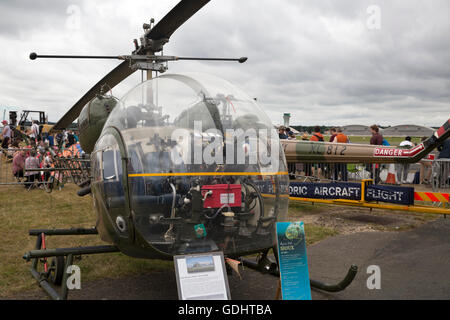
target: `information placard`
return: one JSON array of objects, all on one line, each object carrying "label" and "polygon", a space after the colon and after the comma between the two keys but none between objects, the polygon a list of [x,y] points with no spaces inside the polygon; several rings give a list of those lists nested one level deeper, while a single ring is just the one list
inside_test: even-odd
[{"label": "information placard", "polygon": [[221,252],[214,252],[212,253],[174,256],[174,260],[179,298],[181,300],[230,300],[230,294],[223,253]]},{"label": "information placard", "polygon": [[304,226],[303,222],[278,222],[276,225],[278,249],[279,262],[281,286],[282,300],[311,300],[311,293],[309,275],[306,252],[306,248]]}]

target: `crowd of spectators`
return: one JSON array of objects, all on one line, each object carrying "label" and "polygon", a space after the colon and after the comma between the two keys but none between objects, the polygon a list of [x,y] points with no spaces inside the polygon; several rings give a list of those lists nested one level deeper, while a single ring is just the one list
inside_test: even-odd
[{"label": "crowd of spectators", "polygon": [[52,154],[61,154],[65,156],[76,156],[81,157],[84,153],[81,149],[78,137],[73,131],[68,130],[51,135],[45,132],[41,132],[37,121],[33,121],[30,129],[24,134],[28,137],[24,142],[23,135],[15,132],[5,119],[2,123],[3,127],[0,135],[1,141],[1,150],[12,163],[12,173],[17,180],[22,183],[28,188],[41,187],[43,183],[49,180],[52,174],[48,171],[44,171],[42,175],[40,170],[31,170],[34,169],[51,168],[54,164],[54,159]]},{"label": "crowd of spectators", "polygon": [[[312,176],[317,177],[320,175],[326,176],[327,178],[335,180],[347,181],[348,177],[347,164],[341,163],[332,164],[322,163],[317,164],[307,163],[300,164],[301,168],[291,168],[291,171],[300,171],[304,172],[305,176]],[[324,142],[324,137],[319,126],[315,126],[310,136],[306,131],[298,138],[303,141]],[[336,143],[350,143],[349,138],[343,133],[342,128],[330,128],[330,138],[329,142]],[[279,139],[297,140],[297,138],[291,129],[284,126],[279,126]]]},{"label": "crowd of spectators", "polygon": [[[40,132],[40,128],[37,121],[33,119],[30,129],[25,134],[30,145],[30,146],[35,147],[44,146],[57,149],[68,149],[75,145],[81,154],[82,151],[79,145],[79,138],[72,130],[66,130],[54,134],[50,134],[47,132]],[[14,130],[11,125],[8,124],[8,121],[4,120],[2,122],[3,127],[0,136],[1,148],[6,149],[13,147],[17,144],[23,144],[24,142],[20,134],[15,135]]]}]

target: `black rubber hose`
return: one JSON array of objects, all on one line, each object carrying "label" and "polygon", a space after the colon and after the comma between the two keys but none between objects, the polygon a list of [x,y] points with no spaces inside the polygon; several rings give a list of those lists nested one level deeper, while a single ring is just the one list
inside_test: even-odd
[{"label": "black rubber hose", "polygon": [[[348,287],[354,279],[357,273],[358,269],[357,265],[352,265],[347,273],[347,274],[343,280],[336,284],[329,284],[318,281],[310,278],[310,283],[311,287],[321,290],[329,292],[337,292],[342,291]],[[244,266],[245,266],[260,272],[262,272],[265,270],[261,270],[261,266],[256,262],[245,259],[242,260]],[[272,275],[278,277],[280,276],[279,270],[273,270],[272,272],[268,272]]]},{"label": "black rubber hose", "polygon": [[346,277],[341,281],[337,284],[334,285],[328,284],[318,281],[311,279],[310,280],[311,287],[321,290],[329,292],[337,292],[342,291],[348,287],[354,279],[357,273],[358,269],[357,265],[352,265],[347,273]]}]

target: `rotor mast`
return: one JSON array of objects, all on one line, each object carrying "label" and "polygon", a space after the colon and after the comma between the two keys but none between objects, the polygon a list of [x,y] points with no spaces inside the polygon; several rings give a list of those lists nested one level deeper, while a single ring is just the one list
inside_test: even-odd
[{"label": "rotor mast", "polygon": [[135,49],[131,55],[110,56],[74,55],[39,55],[33,52],[29,56],[31,60],[35,60],[39,58],[78,59],[115,59],[128,61],[130,69],[135,70],[142,70],[147,72],[147,80],[151,80],[153,78],[152,71],[163,73],[168,70],[168,62],[184,60],[191,61],[233,61],[243,63],[247,61],[248,57],[232,58],[214,58],[188,57],[157,55],[155,54],[163,51],[164,45],[169,42],[169,38],[163,37],[155,40],[151,36],[154,29],[154,20],[152,17],[150,24],[146,23],[143,24],[144,33],[139,40],[135,39],[133,41]]}]

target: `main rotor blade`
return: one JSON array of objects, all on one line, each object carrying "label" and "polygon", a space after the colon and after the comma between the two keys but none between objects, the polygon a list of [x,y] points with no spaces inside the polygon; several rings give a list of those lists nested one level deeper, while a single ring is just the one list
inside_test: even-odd
[{"label": "main rotor blade", "polygon": [[114,87],[133,73],[136,70],[132,70],[129,66],[129,61],[124,61],[114,69],[102,79],[85,94],[54,126],[51,131],[57,130],[61,130],[65,129],[73,123],[73,121],[77,119],[84,106],[88,103],[101,91],[101,87],[106,84],[112,89]]},{"label": "main rotor blade", "polygon": [[199,10],[211,0],[182,0],[161,20],[150,31],[147,37],[153,40],[157,40],[165,38],[167,39],[185,22]]},{"label": "main rotor blade", "polygon": [[[167,39],[185,22],[211,0],[181,0],[159,23],[154,26],[147,36],[150,39],[154,40]],[[129,66],[129,61],[124,61],[117,67],[101,80],[82,97],[57,123],[51,131],[66,129],[79,115],[84,106],[100,92],[102,86],[106,84],[111,88],[115,87],[115,86],[134,72]]]}]

